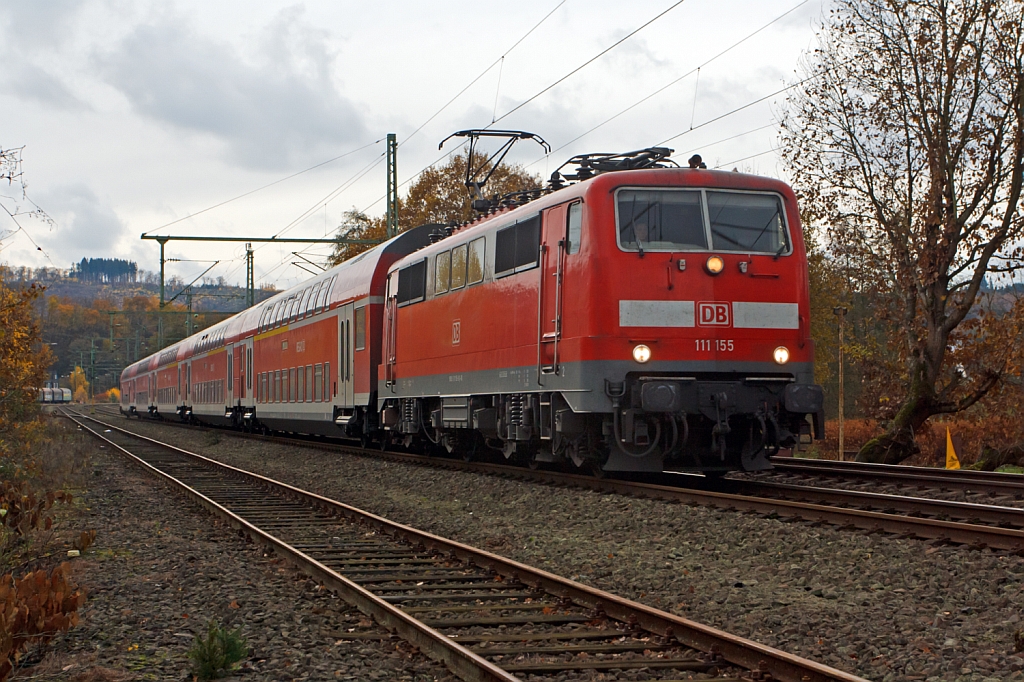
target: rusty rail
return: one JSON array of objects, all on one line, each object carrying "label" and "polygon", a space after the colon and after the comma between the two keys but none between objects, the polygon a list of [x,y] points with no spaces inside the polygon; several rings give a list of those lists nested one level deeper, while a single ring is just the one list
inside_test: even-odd
[{"label": "rusty rail", "polygon": [[[865,682],[859,677],[585,585],[483,550],[406,526],[313,493],[175,447],[88,416],[90,420],[123,434],[179,454],[231,477],[248,479],[337,515],[356,520],[385,534],[494,572],[511,582],[524,584],[622,622],[698,650],[718,655],[730,664],[753,671],[748,679],[781,680],[789,682]],[[335,589],[345,598],[352,594],[353,603],[388,627],[393,627],[428,654],[441,660],[464,679],[517,679],[458,645],[431,628],[411,620],[409,616],[291,546],[279,550],[302,568]],[[189,487],[186,492],[206,508],[229,519],[233,526],[276,548],[283,543]],[[183,485],[93,430],[88,429],[96,436],[110,443],[148,470],[179,487]],[[493,667],[480,667],[480,661]]]}]

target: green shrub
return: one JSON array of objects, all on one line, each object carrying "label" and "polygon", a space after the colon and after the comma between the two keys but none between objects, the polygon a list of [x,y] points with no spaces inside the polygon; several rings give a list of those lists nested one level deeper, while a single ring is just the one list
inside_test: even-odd
[{"label": "green shrub", "polygon": [[201,680],[212,680],[223,676],[232,670],[236,664],[246,658],[249,649],[241,635],[241,628],[231,631],[227,630],[214,620],[208,622],[206,635],[197,634],[189,651],[189,657],[192,661],[193,673]]}]

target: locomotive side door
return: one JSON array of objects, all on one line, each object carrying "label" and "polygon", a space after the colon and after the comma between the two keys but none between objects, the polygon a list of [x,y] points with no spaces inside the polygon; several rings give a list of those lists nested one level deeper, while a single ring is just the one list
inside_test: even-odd
[{"label": "locomotive side door", "polygon": [[538,310],[538,354],[537,361],[538,383],[543,385],[543,375],[560,374],[559,353],[559,344],[562,333],[562,311],[566,241],[566,227],[567,205],[563,204],[552,208],[543,213],[539,259]]},{"label": "locomotive side door", "polygon": [[338,403],[343,407],[352,407],[354,399],[354,392],[353,388],[354,380],[353,370],[354,356],[354,333],[353,304],[349,303],[339,309],[338,320],[339,327],[338,334],[338,358],[337,371]]}]

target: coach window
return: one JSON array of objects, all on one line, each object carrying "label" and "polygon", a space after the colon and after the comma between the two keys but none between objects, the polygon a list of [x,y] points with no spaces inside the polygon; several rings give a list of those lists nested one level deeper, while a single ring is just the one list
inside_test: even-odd
[{"label": "coach window", "polygon": [[314,313],[319,313],[323,309],[325,301],[327,297],[328,287],[328,281],[324,280],[321,284],[314,307]]},{"label": "coach window", "polygon": [[285,368],[282,372],[282,389],[281,402],[289,402],[291,388],[289,378],[289,370]]},{"label": "coach window", "polygon": [[324,381],[323,393],[325,401],[330,401],[332,396],[330,368],[330,364],[328,361],[324,366],[323,383]]},{"label": "coach window", "polygon": [[470,242],[468,250],[467,277],[468,284],[476,284],[483,281],[484,273],[485,245],[485,238],[482,237]]},{"label": "coach window", "polygon": [[328,289],[328,293],[325,302],[325,309],[329,309],[333,293],[337,280],[338,276],[334,275],[330,281],[330,285]]},{"label": "coach window", "polygon": [[312,288],[308,286],[302,293],[302,294],[298,308],[298,319],[303,319],[308,311],[308,302]]},{"label": "coach window", "polygon": [[323,397],[322,389],[323,381],[323,368],[322,364],[318,363],[314,365],[314,402],[321,402]]},{"label": "coach window", "polygon": [[304,402],[305,396],[305,381],[304,383],[305,373],[303,367],[297,367],[297,402]]},{"label": "coach window", "polygon": [[448,291],[451,278],[451,251],[446,251],[435,256],[435,272],[434,295],[442,294]]},{"label": "coach window", "polygon": [[306,402],[313,402],[313,365],[306,365]]},{"label": "coach window", "polygon": [[421,301],[425,298],[426,280],[426,258],[417,262],[398,271],[398,283],[397,302],[400,306]]},{"label": "coach window", "polygon": [[366,328],[366,307],[356,308],[354,313],[355,331],[355,350],[365,350]]},{"label": "coach window", "polygon": [[305,300],[303,307],[304,312],[304,316],[311,316],[319,288],[319,284],[315,284],[310,287],[310,294]]},{"label": "coach window", "polygon": [[569,206],[567,215],[568,253],[573,254],[579,252],[581,239],[582,227],[582,205],[579,201]]},{"label": "coach window", "polygon": [[453,248],[451,254],[451,290],[462,288],[466,282],[467,260],[467,246],[466,244]]}]

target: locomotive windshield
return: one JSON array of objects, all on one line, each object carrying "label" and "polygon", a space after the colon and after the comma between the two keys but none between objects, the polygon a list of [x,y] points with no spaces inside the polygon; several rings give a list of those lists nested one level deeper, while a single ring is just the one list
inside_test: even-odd
[{"label": "locomotive windshield", "polygon": [[784,254],[790,247],[780,198],[775,194],[703,190],[653,190],[623,189],[617,193],[617,214],[619,246],[626,251],[679,251],[708,249],[731,252]]}]

